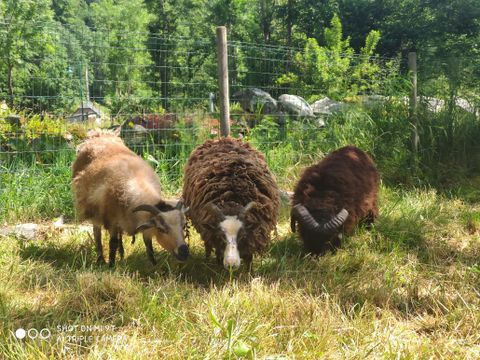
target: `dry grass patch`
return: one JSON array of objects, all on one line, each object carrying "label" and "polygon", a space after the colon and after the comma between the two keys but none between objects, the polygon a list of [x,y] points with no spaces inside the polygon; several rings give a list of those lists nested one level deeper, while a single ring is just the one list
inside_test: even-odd
[{"label": "dry grass patch", "polygon": [[[158,266],[149,265],[141,240],[134,245],[126,244],[126,259],[112,270],[95,265],[95,247],[86,233],[26,243],[10,238],[0,240],[0,281],[5,285],[0,290],[0,352],[10,359],[72,358],[99,359],[222,359],[407,358],[415,359],[444,358],[476,359],[480,357],[480,255],[479,234],[468,230],[468,218],[480,211],[479,205],[470,203],[460,197],[442,195],[432,190],[401,191],[384,188],[382,194],[381,217],[372,230],[362,229],[344,241],[342,249],[319,258],[305,256],[297,238],[289,233],[287,216],[283,216],[278,228],[278,237],[263,258],[255,259],[253,273],[244,270],[230,275],[212,260],[204,260],[203,244],[195,233],[191,240],[192,259],[182,266],[157,250]],[[51,337],[46,340],[16,339],[13,333],[19,327],[51,330]],[[70,332],[58,329],[59,325],[79,326]],[[97,325],[97,330],[80,329],[81,325]]]}]

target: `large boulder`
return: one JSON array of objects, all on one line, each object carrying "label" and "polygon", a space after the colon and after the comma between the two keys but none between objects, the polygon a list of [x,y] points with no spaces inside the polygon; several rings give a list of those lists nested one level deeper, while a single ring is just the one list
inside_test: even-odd
[{"label": "large boulder", "polygon": [[360,95],[359,98],[361,105],[367,108],[370,108],[378,106],[383,105],[389,100],[386,96],[375,94],[371,94],[373,95]]},{"label": "large boulder", "polygon": [[308,117],[312,118],[315,117],[314,113],[310,105],[306,101],[306,100],[299,96],[288,94],[281,94],[278,100],[279,104],[279,108],[280,108],[290,114],[300,117]]},{"label": "large boulder", "polygon": [[346,104],[331,99],[327,97],[324,98],[316,101],[311,105],[312,110],[315,115],[324,115],[328,116],[339,111],[346,106]]},{"label": "large boulder", "polygon": [[254,113],[271,114],[276,113],[277,109],[277,101],[268,93],[260,89],[256,88],[248,88],[239,91],[233,94],[233,99],[239,102],[243,110],[247,112]]}]

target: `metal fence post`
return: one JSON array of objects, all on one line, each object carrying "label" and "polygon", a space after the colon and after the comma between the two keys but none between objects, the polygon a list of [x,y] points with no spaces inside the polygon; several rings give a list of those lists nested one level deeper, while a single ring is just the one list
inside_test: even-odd
[{"label": "metal fence post", "polygon": [[218,74],[219,84],[219,89],[220,125],[221,135],[224,137],[229,136],[230,132],[230,125],[229,121],[230,117],[229,100],[229,91],[228,68],[228,58],[227,41],[226,26],[221,26],[216,29],[217,43]]},{"label": "metal fence post", "polygon": [[417,56],[416,52],[408,52],[408,66],[411,76],[412,88],[410,98],[410,119],[413,130],[412,135],[412,140],[413,150],[416,157],[418,153],[419,140],[418,129],[417,106],[417,100],[418,102],[417,93]]}]

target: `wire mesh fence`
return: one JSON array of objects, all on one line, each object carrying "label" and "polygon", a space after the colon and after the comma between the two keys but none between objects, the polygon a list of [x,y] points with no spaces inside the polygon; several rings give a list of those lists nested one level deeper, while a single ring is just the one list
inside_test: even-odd
[{"label": "wire mesh fence", "polygon": [[[179,179],[183,165],[192,149],[207,139],[219,137],[218,81],[215,39],[170,38],[151,33],[112,31],[85,27],[80,31],[59,25],[37,24],[15,36],[9,23],[0,23],[0,37],[9,40],[7,48],[0,54],[0,172],[9,172],[33,164],[46,168],[62,158],[67,162],[73,160],[76,145],[86,137],[88,129],[96,127],[111,128],[121,127],[121,135],[129,147],[151,161],[159,170]],[[358,116],[350,114],[352,109],[381,107],[392,98],[407,110],[410,83],[405,59],[347,53],[337,53],[307,44],[304,48],[297,48],[240,42],[233,39],[228,44],[232,134],[252,142],[266,153],[270,162],[278,159],[277,146],[289,146],[299,152],[291,161],[295,164],[302,155],[313,155],[328,137],[329,125],[338,121],[346,132],[345,119],[358,122]],[[427,61],[421,63],[419,95],[446,100],[453,95],[441,86],[454,77],[450,67],[423,66]],[[449,83],[468,98],[469,113],[478,115],[478,87],[471,77],[478,78],[478,66],[457,63],[462,75]],[[329,142],[334,145],[350,141],[352,136]]]}]

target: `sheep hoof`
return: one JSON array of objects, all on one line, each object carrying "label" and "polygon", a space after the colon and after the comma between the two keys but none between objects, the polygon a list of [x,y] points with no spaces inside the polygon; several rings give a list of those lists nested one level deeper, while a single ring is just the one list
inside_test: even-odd
[{"label": "sheep hoof", "polygon": [[105,258],[104,260],[103,256],[99,256],[97,259],[97,265],[104,265],[105,263]]}]

